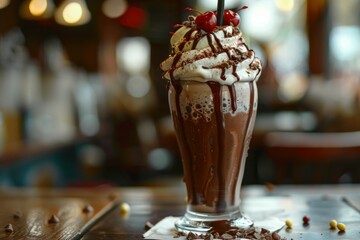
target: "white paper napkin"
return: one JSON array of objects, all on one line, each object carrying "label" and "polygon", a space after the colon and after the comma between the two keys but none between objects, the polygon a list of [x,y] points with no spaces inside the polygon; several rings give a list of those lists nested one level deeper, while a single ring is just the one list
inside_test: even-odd
[{"label": "white paper napkin", "polygon": [[[169,216],[167,217],[166,217],[160,221],[149,230],[145,233],[144,232],[143,236],[145,239],[149,239],[166,240],[173,239],[177,232],[174,226],[174,223],[181,217],[177,217]],[[254,223],[255,227],[259,227],[267,229],[272,232],[274,231],[278,231],[280,229],[284,226],[284,221],[281,221],[279,218],[271,216],[272,217],[267,217],[260,220],[254,220],[255,224]],[[186,239],[186,237],[178,237],[174,239],[178,239],[181,240]]]}]

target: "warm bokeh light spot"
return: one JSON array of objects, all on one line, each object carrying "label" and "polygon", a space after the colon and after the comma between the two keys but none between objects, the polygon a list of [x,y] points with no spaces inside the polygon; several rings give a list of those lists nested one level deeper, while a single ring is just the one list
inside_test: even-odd
[{"label": "warm bokeh light spot", "polygon": [[110,18],[115,18],[119,17],[124,14],[127,9],[128,5],[126,1],[124,0],[107,0],[103,3],[102,8],[102,10],[105,15]]},{"label": "warm bokeh light spot", "polygon": [[276,5],[280,10],[285,12],[289,12],[294,9],[295,3],[295,1],[293,0],[276,0]]},{"label": "warm bokeh light spot", "polygon": [[144,9],[136,6],[128,6],[126,11],[118,18],[119,22],[121,25],[129,28],[138,29],[142,28],[144,26],[146,17],[146,13]]},{"label": "warm bokeh light spot", "polygon": [[34,16],[40,16],[45,13],[46,10],[48,5],[47,4],[47,0],[32,0],[29,4],[29,9],[30,13]]},{"label": "warm bokeh light spot", "polygon": [[72,2],[65,6],[65,7],[62,14],[65,21],[66,22],[70,24],[73,24],[77,22],[81,19],[83,12],[82,8],[80,4],[76,2]]},{"label": "warm bokeh light spot", "polygon": [[0,9],[4,8],[8,6],[10,2],[10,0],[0,0]]}]

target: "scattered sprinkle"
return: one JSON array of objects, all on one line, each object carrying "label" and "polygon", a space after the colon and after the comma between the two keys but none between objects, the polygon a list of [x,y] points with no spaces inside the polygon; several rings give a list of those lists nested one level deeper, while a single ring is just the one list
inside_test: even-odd
[{"label": "scattered sprinkle", "polygon": [[338,223],[337,226],[337,228],[340,229],[338,230],[342,232],[346,230],[346,225],[342,223]]},{"label": "scattered sprinkle", "polygon": [[269,182],[265,184],[266,189],[270,192],[274,190],[275,189],[275,185]]},{"label": "scattered sprinkle", "polygon": [[303,224],[306,225],[308,225],[310,221],[310,218],[308,216],[304,216],[302,220],[303,220]]},{"label": "scattered sprinkle", "polygon": [[121,203],[120,208],[120,212],[121,216],[127,216],[130,212],[130,206],[129,204],[124,202],[125,203]]},{"label": "scattered sprinkle", "polygon": [[336,229],[337,227],[337,221],[333,219],[333,221],[332,219],[329,223],[331,229]]},{"label": "scattered sprinkle", "polygon": [[288,219],[285,221],[285,223],[288,228],[292,228],[293,224],[292,220]]}]

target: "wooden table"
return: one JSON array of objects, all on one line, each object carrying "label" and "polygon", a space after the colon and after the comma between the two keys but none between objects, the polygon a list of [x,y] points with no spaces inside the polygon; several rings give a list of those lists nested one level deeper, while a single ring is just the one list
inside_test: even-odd
[{"label": "wooden table", "polygon": [[[181,216],[185,209],[185,192],[183,186],[180,185],[169,188],[140,187],[136,188],[96,189],[68,189],[64,190],[46,189],[42,190],[32,189],[0,189],[0,228],[0,239],[81,239],[85,240],[102,239],[112,240],[127,239],[143,239],[142,235],[145,231],[145,224],[149,222],[154,224],[166,216]],[[247,186],[242,189],[243,202],[242,207],[245,212],[260,212],[277,214],[282,219],[289,218],[294,222],[291,230],[284,228],[278,233],[288,239],[303,240],[360,239],[360,185],[324,185],[322,186],[274,186]],[[345,232],[330,229],[328,224],[331,219],[335,219],[346,224],[347,228]],[[121,203],[129,203],[130,211],[128,215],[121,214],[120,207]],[[59,223],[48,223],[52,213],[60,217]],[[304,215],[310,216],[310,224],[306,226],[301,223]],[[82,210],[88,204],[94,207],[93,212],[87,213]],[[5,226],[10,223],[13,227],[14,232],[5,232]],[[14,216],[16,209],[22,211],[22,216],[18,218]]]}]

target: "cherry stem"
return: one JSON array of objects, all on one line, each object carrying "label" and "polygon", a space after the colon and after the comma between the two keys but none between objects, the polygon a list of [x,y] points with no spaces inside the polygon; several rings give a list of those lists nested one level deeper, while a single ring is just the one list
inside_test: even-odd
[{"label": "cherry stem", "polygon": [[244,6],[240,8],[235,10],[235,12],[239,12],[240,11],[248,8],[248,6]]},{"label": "cherry stem", "polygon": [[172,26],[174,27],[172,28],[178,28],[184,25],[180,24],[176,24]]},{"label": "cherry stem", "polygon": [[225,0],[218,0],[217,11],[217,24],[218,26],[222,26],[223,24],[224,10]]},{"label": "cherry stem", "polygon": [[201,12],[191,8],[190,7],[186,7],[185,10],[188,11],[192,11],[200,15],[203,14]]}]

